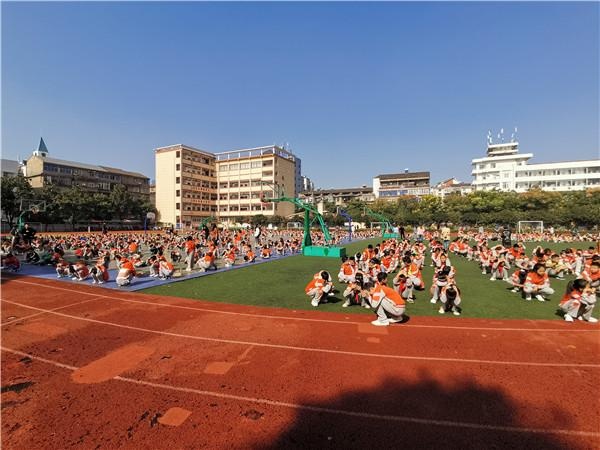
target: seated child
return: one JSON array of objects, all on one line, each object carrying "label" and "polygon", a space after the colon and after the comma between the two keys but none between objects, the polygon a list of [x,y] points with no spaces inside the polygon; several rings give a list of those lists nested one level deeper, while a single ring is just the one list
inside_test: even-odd
[{"label": "seated child", "polygon": [[353,281],[350,282],[347,287],[344,291],[343,295],[346,299],[342,307],[347,307],[351,305],[359,305],[363,307],[368,309],[370,308],[369,299],[369,292],[366,288],[362,272],[358,272],[355,276]]},{"label": "seated child", "polygon": [[565,294],[561,300],[559,307],[564,313],[564,320],[570,322],[574,322],[574,319],[584,320],[594,324],[599,320],[591,316],[596,302],[596,297],[588,281],[580,278],[569,282]]},{"label": "seated child", "polygon": [[311,281],[307,284],[305,288],[305,292],[308,296],[312,297],[311,304],[314,307],[318,307],[320,302],[326,303],[327,299],[322,298],[330,293],[332,293],[333,285],[330,279],[329,273],[326,271],[321,271],[315,275]]},{"label": "seated child", "polygon": [[440,306],[439,313],[444,314],[451,311],[457,316],[461,314],[461,313],[458,307],[461,303],[460,289],[456,285],[453,281],[447,284],[449,285],[443,287],[440,296],[440,300],[443,306]]}]

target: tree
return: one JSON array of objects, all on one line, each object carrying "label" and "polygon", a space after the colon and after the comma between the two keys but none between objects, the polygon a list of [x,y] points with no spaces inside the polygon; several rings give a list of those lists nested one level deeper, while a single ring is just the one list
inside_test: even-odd
[{"label": "tree", "polygon": [[120,219],[127,217],[131,214],[133,205],[133,200],[130,193],[126,190],[125,186],[121,185],[115,185],[109,196],[112,214],[117,218]]},{"label": "tree", "polygon": [[4,176],[0,178],[0,183],[1,209],[10,227],[14,225],[15,220],[20,214],[21,200],[33,199],[33,189],[20,171],[16,176]]}]

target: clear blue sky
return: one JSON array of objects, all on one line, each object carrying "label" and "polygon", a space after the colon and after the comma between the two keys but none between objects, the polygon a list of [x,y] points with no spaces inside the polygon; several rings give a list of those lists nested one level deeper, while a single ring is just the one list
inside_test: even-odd
[{"label": "clear blue sky", "polygon": [[431,170],[433,182],[453,176],[470,182],[470,159],[484,155],[486,131],[518,126],[522,152],[534,152],[536,162],[599,158],[599,3],[69,3],[2,3],[2,152],[4,158],[28,157],[42,134],[53,157],[137,170],[154,179],[154,148],[181,142],[214,152],[287,142],[302,159],[303,172],[323,188],[370,185],[374,175],[409,170]]}]

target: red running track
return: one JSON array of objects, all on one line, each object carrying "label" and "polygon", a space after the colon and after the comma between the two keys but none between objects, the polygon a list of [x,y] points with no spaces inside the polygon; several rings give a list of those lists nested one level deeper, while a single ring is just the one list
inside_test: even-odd
[{"label": "red running track", "polygon": [[600,329],[593,324],[552,321],[501,321],[415,317],[407,323],[384,327],[370,326],[370,316],[240,306],[112,291],[90,286],[68,286],[52,281],[27,278],[4,278],[2,285],[2,448],[63,448],[74,445],[83,448],[263,448],[298,447],[369,448],[373,447],[486,448],[494,447],[559,448],[600,448]]}]

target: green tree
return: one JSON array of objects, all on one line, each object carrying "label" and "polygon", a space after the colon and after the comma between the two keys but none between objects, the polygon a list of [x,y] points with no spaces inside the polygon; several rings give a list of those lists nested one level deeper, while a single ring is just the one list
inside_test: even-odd
[{"label": "green tree", "polygon": [[34,196],[32,187],[24,176],[20,172],[15,176],[5,176],[0,178],[0,186],[1,208],[2,212],[5,216],[10,228],[14,225],[16,219],[20,214],[21,200],[26,200],[33,199]]}]

